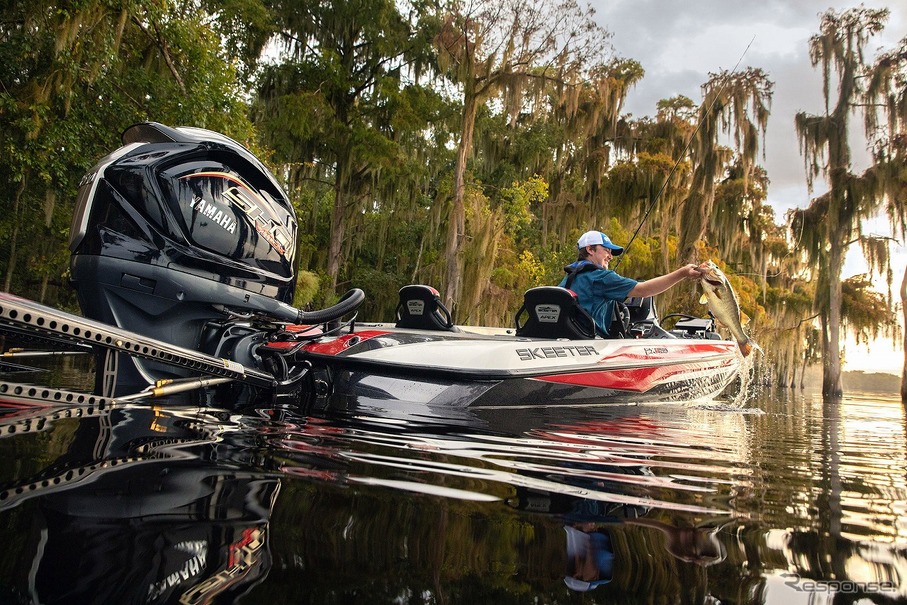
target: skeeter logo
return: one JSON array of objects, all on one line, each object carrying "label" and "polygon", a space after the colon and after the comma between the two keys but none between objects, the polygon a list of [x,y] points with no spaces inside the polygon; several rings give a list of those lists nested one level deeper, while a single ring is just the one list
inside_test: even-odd
[{"label": "skeeter logo", "polygon": [[520,349],[515,349],[521,361],[528,361],[538,359],[547,359],[597,355],[595,348],[591,346],[557,346],[553,347],[543,347]]},{"label": "skeeter logo", "polygon": [[[266,203],[261,194],[252,189],[241,180],[230,174],[222,172],[200,172],[180,177],[184,179],[203,177],[222,178],[232,184],[224,190],[223,197],[235,207],[246,215],[258,234],[263,238],[282,256],[287,257],[287,251],[291,248],[293,241],[287,229],[272,218],[266,215],[262,208]],[[213,203],[197,196],[189,206],[198,212],[203,212],[208,216],[208,209],[213,208]],[[235,221],[224,222],[218,221],[216,216],[222,212],[218,209],[214,216],[209,217],[233,234],[235,230]]]}]

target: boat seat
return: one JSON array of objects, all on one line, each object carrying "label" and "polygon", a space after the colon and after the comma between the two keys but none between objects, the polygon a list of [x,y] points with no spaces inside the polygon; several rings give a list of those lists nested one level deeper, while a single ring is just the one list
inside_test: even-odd
[{"label": "boat seat", "polygon": [[629,315],[629,323],[628,338],[673,338],[677,336],[664,330],[659,324],[659,320],[653,297],[628,297],[624,302]]},{"label": "boat seat", "polygon": [[608,334],[601,334],[608,338],[626,338],[630,337],[631,316],[628,306],[623,301],[614,301],[612,308],[612,318],[608,330]]},{"label": "boat seat", "polygon": [[657,321],[657,315],[654,304],[654,299],[651,297],[628,297],[624,302],[629,312],[629,323],[631,327],[633,324],[645,322],[649,323]]},{"label": "boat seat", "polygon": [[[527,290],[524,295],[524,301],[515,318],[516,326],[516,335],[521,337],[587,339],[595,338],[595,322],[589,313],[579,305],[576,294],[565,288],[554,286],[542,286]],[[521,324],[521,318],[525,314],[526,320]]]},{"label": "boat seat", "polygon": [[453,325],[451,313],[441,302],[439,292],[431,286],[414,284],[405,286],[399,290],[399,300],[396,310],[396,327],[428,330],[451,331],[456,332],[460,330]]}]

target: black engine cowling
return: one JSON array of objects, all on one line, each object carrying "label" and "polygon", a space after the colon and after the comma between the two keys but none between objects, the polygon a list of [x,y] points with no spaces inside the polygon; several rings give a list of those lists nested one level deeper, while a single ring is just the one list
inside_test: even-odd
[{"label": "black engine cowling", "polygon": [[[199,348],[203,330],[210,321],[225,318],[224,310],[253,314],[260,313],[284,322],[298,322],[301,313],[291,306],[295,287],[297,220],[291,203],[269,171],[242,145],[218,133],[198,128],[171,128],[154,122],[132,126],[123,133],[123,146],[101,160],[82,180],[71,232],[71,278],[84,316],[193,350]],[[135,382],[147,384],[158,373],[150,370],[147,362],[135,361],[142,377]]]}]

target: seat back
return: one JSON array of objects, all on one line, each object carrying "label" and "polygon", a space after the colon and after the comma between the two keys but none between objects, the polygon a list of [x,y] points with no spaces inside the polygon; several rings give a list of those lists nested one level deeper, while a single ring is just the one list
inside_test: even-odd
[{"label": "seat back", "polygon": [[657,313],[654,304],[654,299],[651,297],[629,297],[624,302],[629,312],[629,323],[631,326],[636,323],[647,322],[651,323],[657,321]]},{"label": "seat back", "polygon": [[542,286],[527,290],[524,295],[524,302],[515,318],[517,336],[526,337],[579,339],[595,339],[595,322],[589,313],[579,305],[576,294],[565,288],[554,286]]},{"label": "seat back", "polygon": [[425,285],[407,285],[399,290],[399,300],[396,310],[396,327],[448,331],[459,331],[453,324],[451,313],[442,303],[438,292],[433,287]]}]

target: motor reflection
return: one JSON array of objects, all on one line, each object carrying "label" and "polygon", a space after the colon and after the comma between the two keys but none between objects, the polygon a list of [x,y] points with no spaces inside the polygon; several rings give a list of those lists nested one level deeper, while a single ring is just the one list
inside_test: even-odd
[{"label": "motor reflection", "polygon": [[[224,435],[236,429],[225,412],[151,406],[119,406],[109,400],[94,400],[90,404],[60,406],[6,398],[0,402],[0,435],[12,440],[28,461],[15,479],[0,488],[0,511],[18,528],[14,542],[19,547],[6,550],[4,565],[15,567],[22,582],[1,595],[3,602],[66,603],[209,603],[216,597],[229,600],[248,591],[266,576],[272,563],[268,544],[270,517],[280,489],[280,479],[272,473],[250,471],[248,464],[224,464],[220,461],[240,462],[249,455],[226,442]],[[28,456],[37,445],[46,449],[40,456]]]}]

